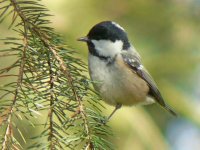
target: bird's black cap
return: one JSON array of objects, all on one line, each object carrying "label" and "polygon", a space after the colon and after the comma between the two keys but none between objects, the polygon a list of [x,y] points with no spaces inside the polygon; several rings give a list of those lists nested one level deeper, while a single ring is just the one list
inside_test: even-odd
[{"label": "bird's black cap", "polygon": [[89,31],[88,36],[87,34],[88,39],[93,40],[112,40],[110,41],[115,42],[117,40],[121,40],[123,43],[123,49],[128,49],[130,46],[130,44],[126,33],[124,29],[117,24],[111,21],[105,21],[101,22],[97,24]]}]

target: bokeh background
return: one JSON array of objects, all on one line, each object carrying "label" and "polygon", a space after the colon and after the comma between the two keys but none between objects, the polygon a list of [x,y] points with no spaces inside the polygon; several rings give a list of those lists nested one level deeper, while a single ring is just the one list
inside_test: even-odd
[{"label": "bokeh background", "polygon": [[[101,0],[41,0],[54,16],[51,17],[52,25],[57,32],[61,34],[68,45],[74,49],[83,60],[87,63],[87,48],[85,44],[76,41],[77,38],[86,35],[91,27],[97,23],[106,20],[111,20],[116,22],[125,28],[132,43],[142,56],[144,64],[151,74],[157,83],[163,96],[168,104],[180,115],[176,119],[157,105],[146,106],[124,107],[115,114],[109,123],[112,128],[115,135],[110,139],[119,150],[200,150],[200,0],[123,0]],[[0,27],[1,37],[11,34],[6,30],[10,21],[5,21]],[[105,115],[109,114],[114,108],[106,105],[106,110]],[[8,62],[0,60],[1,66]]]}]

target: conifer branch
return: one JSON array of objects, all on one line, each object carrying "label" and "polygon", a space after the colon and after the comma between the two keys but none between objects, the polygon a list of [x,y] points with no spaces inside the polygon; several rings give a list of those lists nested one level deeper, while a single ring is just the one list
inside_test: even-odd
[{"label": "conifer branch", "polygon": [[23,49],[23,54],[21,58],[20,66],[19,71],[17,83],[17,85],[14,96],[13,101],[10,107],[8,114],[7,119],[5,119],[8,124],[6,130],[5,137],[4,135],[4,140],[2,145],[2,149],[5,150],[7,149],[7,145],[6,147],[9,138],[11,138],[13,132],[12,129],[12,116],[14,111],[14,107],[16,103],[18,94],[21,87],[22,81],[23,79],[24,69],[26,58],[26,51],[28,46],[27,37],[26,26],[24,23],[24,30],[25,32],[23,42],[24,40],[23,44],[24,48]]},{"label": "conifer branch", "polygon": [[[66,147],[69,149],[112,149],[111,143],[106,140],[106,137],[110,135],[110,130],[107,126],[101,125],[100,121],[103,118],[100,112],[103,108],[94,94],[90,87],[90,81],[81,73],[86,71],[85,65],[80,59],[74,58],[73,51],[67,48],[59,36],[55,34],[52,28],[48,27],[50,21],[45,18],[48,16],[47,9],[36,0],[25,1],[23,0],[3,0],[0,3],[8,2],[2,7],[3,11],[0,15],[0,19],[4,20],[8,16],[12,14],[12,20],[9,28],[14,28],[15,31],[19,33],[22,38],[15,38],[13,37],[5,39],[5,44],[10,44],[16,46],[9,49],[4,49],[0,57],[18,56],[17,61],[11,65],[0,70],[0,78],[6,78],[16,76],[13,74],[3,74],[13,70],[13,69],[19,66],[19,72],[17,81],[4,85],[5,89],[0,89],[0,90],[5,92],[0,96],[0,100],[5,99],[5,101],[0,102],[6,106],[0,107],[0,112],[4,112],[0,116],[0,123],[6,122],[7,124],[6,132],[2,143],[3,149],[7,149],[10,146],[17,148],[22,147],[13,134],[13,121],[14,117],[25,119],[34,125],[29,119],[30,117],[40,115],[40,111],[44,110],[48,112],[46,123],[40,123],[40,125],[44,125],[45,129],[41,134],[31,138],[35,139],[34,144],[28,147],[30,149],[43,149],[47,147],[52,150],[55,149],[65,149]],[[9,108],[7,108],[6,97],[11,94],[15,95]],[[18,128],[18,131],[24,140],[23,134]],[[23,45],[19,42],[23,38]],[[3,117],[5,121],[1,121]]]}]

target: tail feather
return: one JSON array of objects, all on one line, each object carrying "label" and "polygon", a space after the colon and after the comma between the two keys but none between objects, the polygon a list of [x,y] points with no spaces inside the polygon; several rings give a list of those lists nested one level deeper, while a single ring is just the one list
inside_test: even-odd
[{"label": "tail feather", "polygon": [[171,107],[165,104],[164,107],[162,104],[161,106],[170,113],[174,116],[177,117],[178,115]]}]

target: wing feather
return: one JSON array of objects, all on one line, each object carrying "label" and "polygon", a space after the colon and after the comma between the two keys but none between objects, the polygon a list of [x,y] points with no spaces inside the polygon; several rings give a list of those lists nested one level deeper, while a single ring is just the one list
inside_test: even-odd
[{"label": "wing feather", "polygon": [[129,67],[135,72],[144,80],[145,80],[149,87],[149,96],[153,97],[161,106],[167,110],[172,114],[175,116],[177,116],[177,115],[165,102],[155,82],[148,72],[142,65],[140,59],[138,57],[127,52],[122,52],[124,53],[121,53],[124,61],[128,66]]}]

